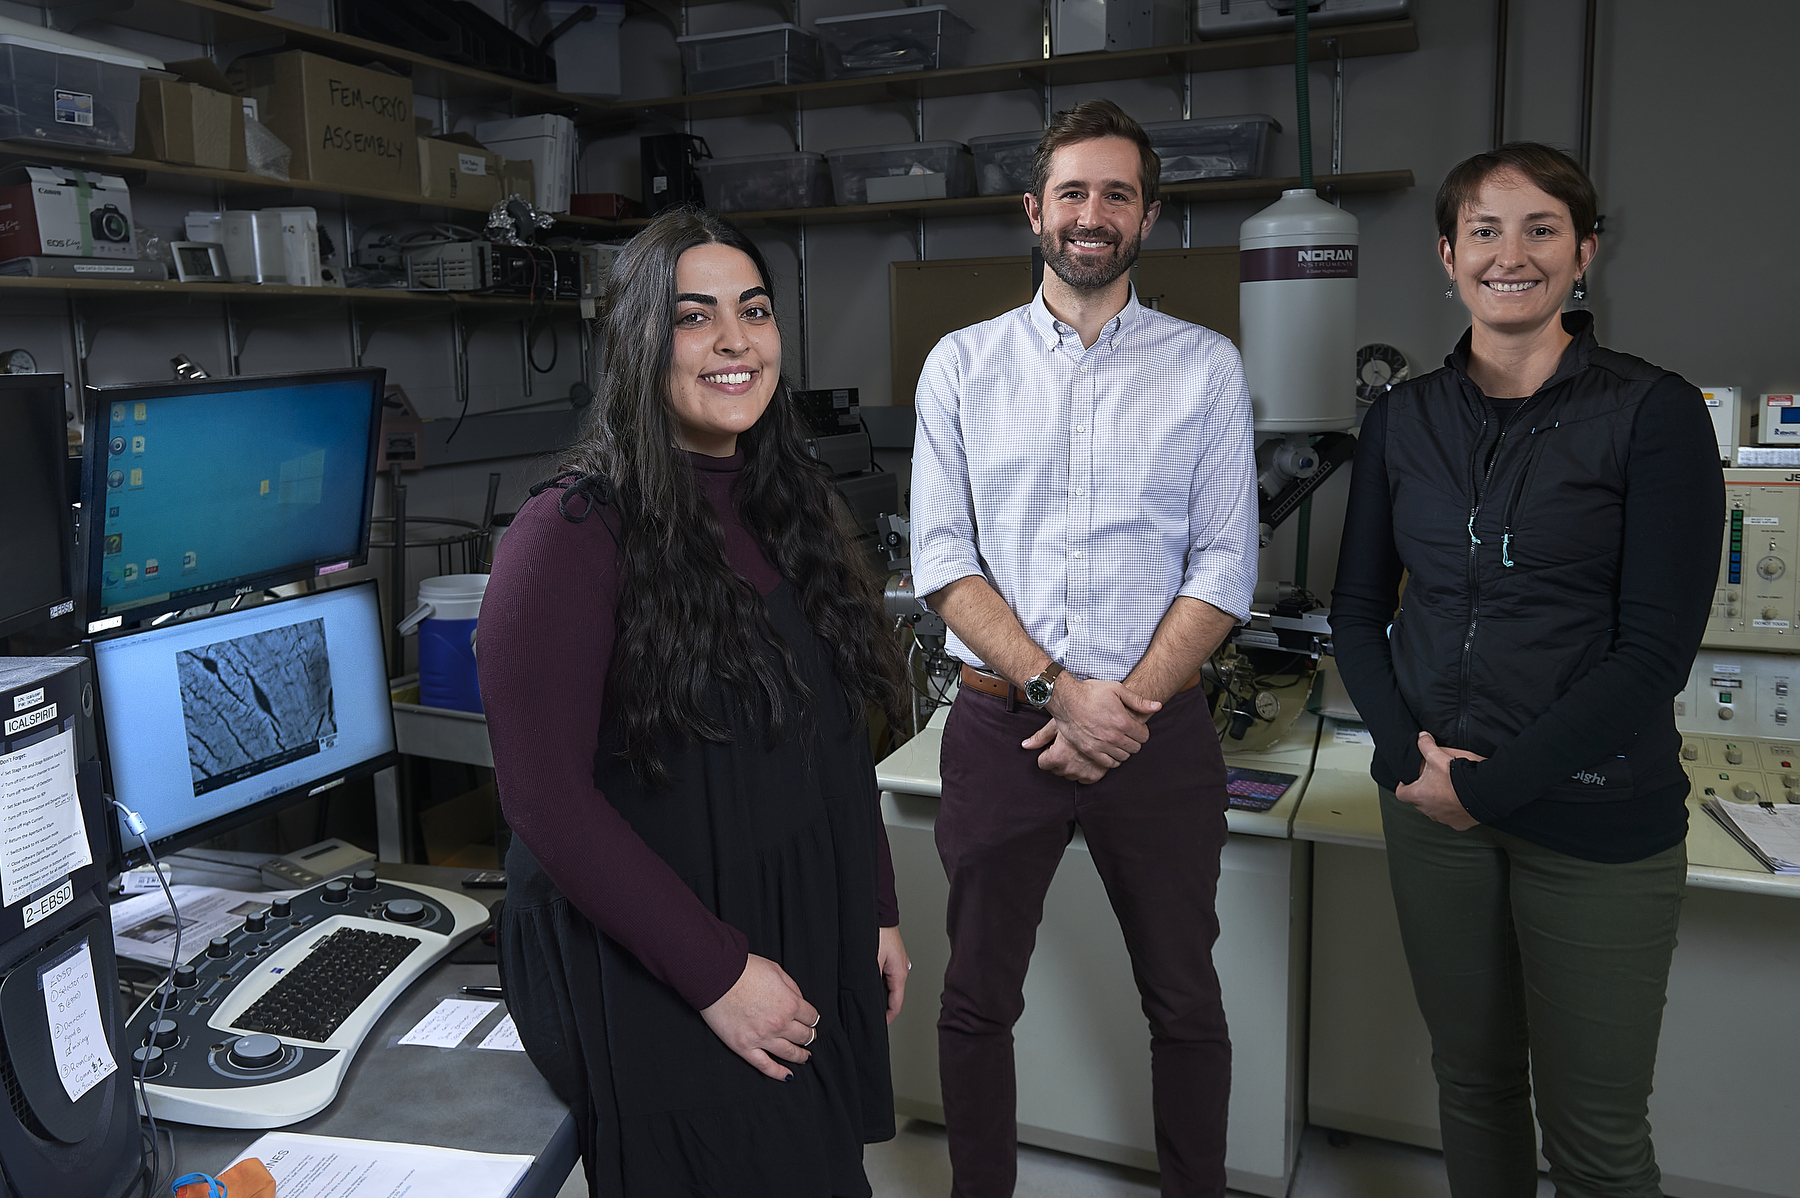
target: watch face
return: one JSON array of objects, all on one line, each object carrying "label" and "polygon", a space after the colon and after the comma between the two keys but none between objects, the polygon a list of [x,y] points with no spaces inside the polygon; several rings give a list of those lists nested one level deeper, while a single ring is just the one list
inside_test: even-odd
[{"label": "watch face", "polygon": [[1025,689],[1026,698],[1035,706],[1042,707],[1049,701],[1052,691],[1052,685],[1040,678],[1033,678],[1027,682]]}]

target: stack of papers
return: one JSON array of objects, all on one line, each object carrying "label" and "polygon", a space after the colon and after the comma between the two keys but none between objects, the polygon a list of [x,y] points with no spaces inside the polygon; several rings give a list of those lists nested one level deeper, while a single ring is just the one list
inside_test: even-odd
[{"label": "stack of papers", "polygon": [[274,1131],[260,1138],[232,1162],[258,1157],[275,1177],[279,1198],[435,1198],[449,1194],[462,1198],[505,1198],[519,1185],[535,1159],[531,1156],[478,1153],[421,1145],[336,1138]]},{"label": "stack of papers", "polygon": [[1780,874],[1800,874],[1800,805],[1786,804],[1767,806],[1726,801],[1714,796],[1702,800],[1702,807],[1748,851],[1772,872]]}]

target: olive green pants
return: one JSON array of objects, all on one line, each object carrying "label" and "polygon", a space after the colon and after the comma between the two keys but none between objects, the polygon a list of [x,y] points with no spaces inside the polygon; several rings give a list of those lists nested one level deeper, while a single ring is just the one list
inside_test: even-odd
[{"label": "olive green pants", "polygon": [[1647,1116],[1668,975],[1685,885],[1685,844],[1626,865],[1588,862],[1482,826],[1458,834],[1382,790],[1381,803],[1393,894],[1416,996],[1431,1036],[1447,1175],[1454,1198],[1532,1198],[1537,1182],[1533,1097],[1557,1198],[1658,1198],[1662,1191]]}]

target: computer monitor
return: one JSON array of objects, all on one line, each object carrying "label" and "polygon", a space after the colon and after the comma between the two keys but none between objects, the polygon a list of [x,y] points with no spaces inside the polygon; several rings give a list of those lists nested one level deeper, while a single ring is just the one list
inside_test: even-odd
[{"label": "computer monitor", "polygon": [[84,599],[87,630],[96,632],[365,562],[385,371],[363,369],[88,389],[83,501],[86,538]]},{"label": "computer monitor", "polygon": [[[159,854],[182,848],[392,763],[396,753],[376,585],[371,581],[91,640],[99,693],[99,723],[109,794],[144,818],[151,845]],[[119,818],[119,869],[147,861],[143,844]]]},{"label": "computer monitor", "polygon": [[0,375],[0,636],[5,636],[72,610],[74,584],[72,519],[64,482],[68,453],[63,375],[59,374]]}]

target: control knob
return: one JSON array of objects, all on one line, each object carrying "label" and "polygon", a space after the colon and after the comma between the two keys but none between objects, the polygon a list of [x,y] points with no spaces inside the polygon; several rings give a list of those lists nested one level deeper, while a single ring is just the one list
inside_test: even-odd
[{"label": "control knob", "polygon": [[1737,765],[1742,764],[1744,760],[1742,750],[1735,747],[1727,747],[1725,754],[1726,760],[1728,764]]},{"label": "control knob", "polygon": [[1756,790],[1745,784],[1738,784],[1733,789],[1733,796],[1741,801],[1748,802],[1755,801],[1758,796]]},{"label": "control knob", "polygon": [[349,883],[341,879],[335,879],[325,884],[321,897],[324,902],[338,904],[347,902],[349,893]]},{"label": "control knob", "polygon": [[1735,714],[1733,708],[1729,705],[1723,705],[1719,708],[1718,717],[1720,720],[1727,721],[1732,720]]},{"label": "control knob", "polygon": [[269,913],[272,917],[284,919],[289,917],[291,913],[291,901],[286,898],[278,898],[271,901]]},{"label": "control knob", "polygon": [[175,989],[167,980],[158,985],[152,1000],[152,1007],[157,1010],[164,1010],[177,1006],[181,1001]]},{"label": "control knob", "polygon": [[384,904],[383,914],[386,919],[402,923],[420,923],[425,917],[427,910],[424,903],[413,899],[395,899]]},{"label": "control knob", "polygon": [[217,936],[210,940],[205,954],[210,958],[222,958],[230,954],[230,944],[227,936]]},{"label": "control knob", "polygon": [[198,983],[197,968],[191,964],[182,964],[175,969],[173,975],[174,984],[179,989],[186,989],[195,987]]},{"label": "control knob", "polygon": [[1758,573],[1763,579],[1771,581],[1779,579],[1785,574],[1786,566],[1784,560],[1772,554],[1759,560],[1756,567]]},{"label": "control knob", "polygon": [[377,885],[377,877],[375,871],[371,869],[363,869],[355,872],[352,877],[352,886],[355,890],[364,891],[375,889]]},{"label": "control knob", "polygon": [[1800,788],[1800,778],[1792,773],[1784,773],[1780,778],[1780,782],[1783,787],[1790,788]]},{"label": "control knob", "polygon": [[1698,748],[1692,745],[1684,745],[1681,750],[1681,755],[1684,760],[1693,761],[1697,760],[1699,755]]},{"label": "control knob", "polygon": [[145,1043],[160,1049],[164,1049],[174,1046],[180,1037],[177,1022],[170,1019],[157,1019],[148,1026],[145,1037]]},{"label": "control knob", "polygon": [[133,1076],[145,1078],[154,1078],[165,1072],[168,1066],[162,1049],[153,1045],[147,1045],[133,1050]]},{"label": "control knob", "polygon": [[261,1033],[244,1036],[234,1043],[227,1054],[230,1063],[240,1068],[252,1070],[272,1067],[282,1060],[284,1052],[281,1042],[273,1036]]},{"label": "control knob", "polygon": [[1778,609],[1771,607],[1765,607],[1762,611],[1762,619],[1766,621],[1775,621],[1778,617]]},{"label": "control knob", "polygon": [[266,930],[267,916],[266,912],[255,912],[245,917],[244,930],[251,933],[259,933]]}]

